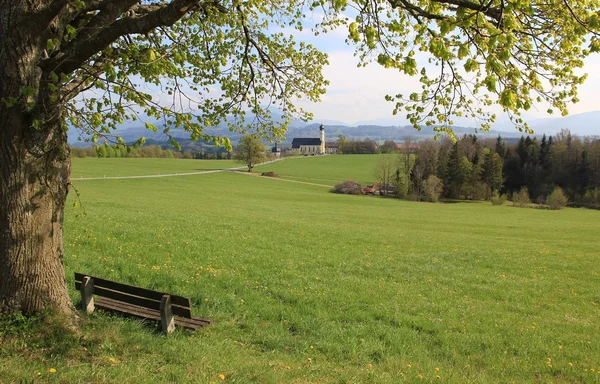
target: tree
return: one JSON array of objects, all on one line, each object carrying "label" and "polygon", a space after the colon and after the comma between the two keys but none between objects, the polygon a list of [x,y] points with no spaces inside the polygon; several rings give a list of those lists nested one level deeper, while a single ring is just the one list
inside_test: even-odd
[{"label": "tree", "polygon": [[420,143],[419,149],[417,151],[416,157],[415,166],[420,166],[423,171],[423,178],[425,179],[429,177],[429,175],[434,175],[437,173],[438,165],[438,159],[440,147],[436,141],[428,139]]},{"label": "tree", "polygon": [[492,194],[499,192],[503,186],[503,165],[501,157],[498,153],[494,153],[490,151],[486,153],[485,158],[483,169],[483,178],[485,182],[491,190]]},{"label": "tree", "polygon": [[443,183],[441,179],[434,175],[430,175],[424,183],[424,191],[429,201],[434,203],[438,201],[443,189]]},{"label": "tree", "polygon": [[417,163],[412,169],[410,175],[411,184],[413,193],[417,201],[421,201],[424,190],[424,174],[423,169],[421,165]]},{"label": "tree", "polygon": [[349,142],[344,135],[340,134],[338,138],[338,152],[341,154],[345,153],[346,150]]},{"label": "tree", "polygon": [[[206,139],[231,149],[229,139],[222,137],[211,137],[203,133],[203,127],[216,125],[228,118],[232,129],[252,129],[260,134],[280,137],[292,116],[310,117],[290,102],[298,95],[318,102],[326,84],[320,71],[327,57],[308,44],[299,44],[280,33],[265,33],[271,27],[287,27],[287,20],[301,20],[301,8],[294,1],[275,7],[263,0],[241,3],[220,3],[216,1],[180,0],[151,1],[139,0],[0,0],[0,68],[0,254],[0,309],[9,312],[32,312],[53,307],[60,313],[75,314],[66,288],[63,264],[63,212],[69,185],[70,164],[66,130],[69,123],[79,127],[95,141],[124,142],[109,133],[124,120],[141,119],[149,130],[161,130],[167,135],[176,128],[188,131],[192,139]],[[281,124],[269,120],[269,99],[285,114]],[[161,104],[146,91],[152,88],[172,97],[172,102]]]},{"label": "tree", "polygon": [[513,203],[515,206],[522,207],[528,207],[530,202],[530,199],[527,187],[523,186],[519,192],[515,192],[513,195]]},{"label": "tree", "polygon": [[[0,307],[8,311],[30,312],[53,307],[66,314],[72,310],[65,283],[62,256],[63,211],[69,187],[70,166],[66,132],[68,123],[83,129],[95,142],[105,140],[123,144],[123,140],[110,134],[124,120],[141,119],[148,129],[171,135],[171,129],[185,129],[193,139],[204,139],[231,148],[228,138],[208,136],[202,129],[227,121],[233,130],[251,130],[262,136],[281,138],[292,116],[311,117],[291,102],[302,97],[318,102],[326,84],[320,72],[327,57],[308,44],[299,44],[279,30],[302,29],[310,7],[324,12],[323,21],[314,27],[318,33],[344,24],[363,64],[374,58],[380,64],[420,78],[424,91],[408,96],[388,95],[395,112],[405,110],[412,125],[441,123],[436,129],[451,132],[452,115],[480,117],[484,130],[495,117],[483,108],[495,102],[510,115],[517,127],[527,129],[519,114],[532,107],[537,97],[565,114],[568,102],[577,101],[577,87],[586,77],[575,72],[584,57],[600,49],[598,16],[600,0],[575,0],[557,4],[541,0],[508,2],[496,0],[483,3],[467,0],[375,1],[371,0],[318,2],[250,0],[243,2],[183,0],[0,0],[0,160]],[[427,52],[435,70],[419,67],[414,55],[420,51]],[[143,90],[153,88],[173,98],[164,105]],[[283,111],[284,118],[275,122],[269,118],[271,104]],[[355,9],[351,21],[345,14],[347,7]]]},{"label": "tree", "polygon": [[412,158],[416,151],[417,144],[413,141],[412,136],[406,135],[402,138],[403,142],[400,146],[399,153],[399,160],[403,161],[404,165],[403,169],[407,175],[410,175],[414,163]]},{"label": "tree", "polygon": [[245,164],[248,168],[248,172],[252,172],[252,168],[257,164],[266,160],[266,149],[260,138],[252,135],[245,135],[240,139],[240,143],[234,155],[234,159],[241,163]]},{"label": "tree", "polygon": [[397,151],[397,147],[395,142],[392,140],[386,140],[383,145],[380,146],[380,149],[381,153],[390,154],[390,153],[394,153]]},{"label": "tree", "polygon": [[556,187],[551,194],[547,197],[546,202],[551,210],[559,210],[567,206],[568,199],[560,187]]},{"label": "tree", "polygon": [[378,182],[381,183],[384,196],[388,196],[389,191],[392,184],[393,179],[397,170],[397,165],[395,160],[393,156],[387,155],[380,155],[378,162],[374,171],[375,176]]}]

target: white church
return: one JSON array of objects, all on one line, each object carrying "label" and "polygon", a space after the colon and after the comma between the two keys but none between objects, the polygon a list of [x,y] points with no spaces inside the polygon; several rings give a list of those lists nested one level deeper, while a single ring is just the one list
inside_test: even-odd
[{"label": "white church", "polygon": [[326,153],[325,140],[325,130],[323,125],[321,124],[319,128],[320,130],[320,138],[294,138],[292,142],[292,152],[296,154],[300,154],[321,155]]}]

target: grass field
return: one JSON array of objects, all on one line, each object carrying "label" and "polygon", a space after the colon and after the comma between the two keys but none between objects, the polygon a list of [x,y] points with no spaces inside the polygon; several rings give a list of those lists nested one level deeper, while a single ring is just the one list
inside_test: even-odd
[{"label": "grass field", "polygon": [[[196,333],[178,331],[168,338],[156,332],[154,325],[97,314],[85,316],[81,339],[73,340],[52,335],[42,339],[15,334],[18,330],[42,325],[14,318],[0,347],[0,381],[143,383],[186,382],[224,382],[247,383],[374,383],[423,382],[461,383],[522,382],[598,382],[600,378],[600,212],[580,209],[553,211],[490,206],[484,203],[428,204],[365,196],[342,196],[329,193],[327,188],[224,173],[162,179],[76,181],[85,211],[69,206],[66,213],[65,262],[72,299],[80,301],[72,283],[74,270],[191,297],[195,314],[214,319],[217,324]],[[332,170],[314,168],[314,174],[327,179],[341,167],[335,156],[284,161],[270,166],[268,170],[314,181],[302,162],[328,167],[330,158]],[[368,157],[358,156],[350,164],[357,168]],[[73,164],[87,174],[89,163]],[[363,174],[352,178],[365,182],[367,166]],[[298,165],[298,172],[284,168]]]},{"label": "grass field", "polygon": [[196,172],[201,171],[236,167],[241,165],[232,160],[207,160],[173,159],[135,158],[72,158],[72,178],[92,177],[125,176],[153,175],[177,173]]},{"label": "grass field", "polygon": [[[287,178],[296,180],[328,185],[334,185],[348,179],[351,179],[359,182],[363,185],[372,184],[376,181],[375,170],[378,160],[382,155],[374,155],[367,154],[363,155],[348,155],[318,156],[298,157],[286,159],[279,162],[256,167],[255,172],[273,171],[283,178]],[[383,155],[395,157],[398,155]]]}]

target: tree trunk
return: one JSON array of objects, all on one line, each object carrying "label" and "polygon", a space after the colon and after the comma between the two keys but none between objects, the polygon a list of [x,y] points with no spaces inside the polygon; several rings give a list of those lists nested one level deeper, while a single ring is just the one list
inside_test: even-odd
[{"label": "tree trunk", "polygon": [[61,109],[58,103],[53,103],[49,93],[43,84],[43,74],[38,65],[44,49],[44,38],[32,36],[30,20],[24,16],[29,10],[24,1],[0,1],[0,310],[6,312],[19,312],[28,313],[50,310],[71,316],[75,314],[73,305],[68,295],[63,264],[63,216],[69,181],[69,152],[66,133],[61,126]]},{"label": "tree trunk", "polygon": [[[48,309],[54,307],[60,312],[70,313],[73,308],[66,286],[63,262],[63,216],[68,184],[69,171],[66,142],[61,136],[67,135],[61,130],[56,130],[46,137],[24,138],[22,133],[28,129],[19,118],[6,119],[5,111],[0,108],[0,124],[2,132],[0,143],[0,229],[0,306],[2,310],[12,312],[19,311],[27,313]],[[45,136],[36,132],[35,136]]]}]

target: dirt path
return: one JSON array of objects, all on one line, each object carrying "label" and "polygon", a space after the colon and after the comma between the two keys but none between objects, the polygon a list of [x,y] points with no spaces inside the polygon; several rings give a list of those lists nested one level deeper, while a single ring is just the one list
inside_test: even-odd
[{"label": "dirt path", "polygon": [[331,188],[333,188],[333,186],[329,185],[314,183],[301,181],[286,179],[277,177],[272,177],[262,176],[256,173],[250,173],[246,172],[234,171],[233,173],[250,176],[258,177],[260,178],[276,180],[288,182],[303,184],[317,186]]}]

